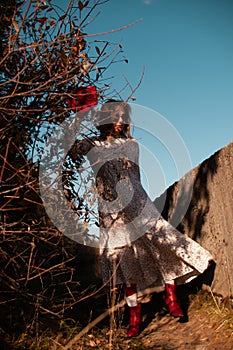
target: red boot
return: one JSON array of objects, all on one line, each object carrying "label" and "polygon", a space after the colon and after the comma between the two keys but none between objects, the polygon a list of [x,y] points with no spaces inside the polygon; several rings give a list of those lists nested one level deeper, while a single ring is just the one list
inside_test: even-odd
[{"label": "red boot", "polygon": [[139,303],[138,305],[137,298],[137,288],[136,284],[131,284],[128,288],[124,283],[124,290],[126,298],[127,305],[129,306],[130,314],[130,324],[127,332],[127,336],[130,337],[138,336],[141,323],[141,307]]},{"label": "red boot", "polygon": [[128,308],[130,309],[130,324],[127,332],[127,336],[130,337],[134,337],[138,335],[139,333],[141,322],[141,305],[139,304],[136,306]]},{"label": "red boot", "polygon": [[165,284],[165,292],[164,301],[166,304],[171,315],[175,317],[183,317],[184,315],[182,310],[178,302],[177,297],[175,293],[176,287],[176,285],[170,284]]}]

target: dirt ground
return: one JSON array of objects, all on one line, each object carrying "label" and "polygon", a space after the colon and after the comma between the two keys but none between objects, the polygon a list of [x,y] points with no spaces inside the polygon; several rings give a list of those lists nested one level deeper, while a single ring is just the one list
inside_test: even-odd
[{"label": "dirt ground", "polygon": [[172,318],[163,308],[158,311],[155,305],[159,304],[153,300],[148,303],[143,303],[142,308],[143,320],[141,333],[137,337],[129,339],[125,335],[127,328],[127,319],[119,326],[113,330],[111,340],[110,337],[109,327],[105,327],[97,330],[93,330],[86,335],[76,343],[73,349],[79,350],[90,349],[101,349],[124,350],[128,349],[141,350],[149,349],[158,350],[233,350],[233,343],[232,314],[224,311],[217,304],[215,300],[210,301],[205,299],[203,295],[197,294],[189,303],[186,315],[183,319]]},{"label": "dirt ground", "polygon": [[224,328],[224,322],[218,314],[208,314],[208,311],[199,310],[194,301],[189,310],[189,321],[182,323],[166,314],[164,317],[155,317],[153,321],[149,324],[141,334],[139,338],[144,346],[149,349],[164,350],[172,349],[187,350],[233,350],[233,338],[230,331]]},{"label": "dirt ground", "polygon": [[114,310],[115,312],[108,316],[108,309],[103,309],[102,299],[98,308],[98,302],[95,301],[90,308],[91,314],[88,310],[87,303],[81,314],[89,313],[90,317],[81,327],[80,321],[77,323],[73,320],[70,324],[67,322],[64,329],[60,328],[56,332],[50,333],[45,332],[35,339],[21,336],[19,340],[15,342],[13,346],[9,348],[0,344],[0,350],[89,350],[93,349],[98,350],[209,350],[233,350],[233,300],[229,298],[227,300],[216,296],[209,292],[201,290],[194,294],[186,293],[181,288],[179,296],[180,301],[184,314],[184,318],[173,318],[167,311],[161,294],[154,294],[141,300],[142,310],[142,325],[139,336],[132,338],[127,338],[126,333],[129,321],[129,308],[124,305],[124,300],[120,294],[115,305],[122,305]]}]

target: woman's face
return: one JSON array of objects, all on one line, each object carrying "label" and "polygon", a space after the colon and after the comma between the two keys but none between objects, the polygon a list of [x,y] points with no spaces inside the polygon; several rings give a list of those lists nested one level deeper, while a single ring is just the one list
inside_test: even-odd
[{"label": "woman's face", "polygon": [[117,133],[121,133],[123,130],[124,126],[123,119],[120,117],[117,122],[113,123],[113,127],[115,132]]},{"label": "woman's face", "polygon": [[124,126],[127,122],[125,117],[125,113],[123,108],[121,106],[117,106],[116,111],[115,109],[114,114],[112,118],[113,122],[113,128],[116,134],[123,132]]}]

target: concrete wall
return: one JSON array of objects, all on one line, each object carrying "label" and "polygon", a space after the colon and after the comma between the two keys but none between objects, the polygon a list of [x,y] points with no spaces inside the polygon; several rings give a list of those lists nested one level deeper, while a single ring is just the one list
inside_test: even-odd
[{"label": "concrete wall", "polygon": [[231,143],[220,150],[191,171],[176,183],[169,187],[166,192],[155,201],[155,205],[161,210],[164,217],[180,230],[185,233],[198,242],[212,253],[216,263],[215,276],[212,285],[212,291],[225,297],[233,296],[233,227],[233,143]]}]

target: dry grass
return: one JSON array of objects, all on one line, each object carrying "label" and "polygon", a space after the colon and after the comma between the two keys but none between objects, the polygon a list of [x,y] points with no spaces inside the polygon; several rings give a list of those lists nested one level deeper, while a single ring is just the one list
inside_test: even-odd
[{"label": "dry grass", "polygon": [[[127,339],[125,335],[126,327],[124,324],[124,308],[119,308],[114,314],[114,319],[112,314],[91,329],[76,341],[69,347],[66,346],[82,331],[83,327],[75,321],[71,319],[66,319],[60,322],[60,327],[55,331],[48,327],[44,332],[39,329],[34,335],[27,332],[23,333],[18,339],[11,340],[11,347],[6,348],[2,347],[1,349],[28,350],[85,350],[93,349],[100,350],[106,349],[113,350],[123,350],[127,349],[142,350],[149,348],[158,350],[173,349],[181,349],[182,347],[176,347],[174,343],[164,341],[160,346],[158,340],[161,332],[165,333],[174,332],[174,326],[178,329],[176,337],[180,331],[180,343],[182,343],[182,337],[184,338],[185,329],[182,330],[182,324],[178,324],[177,321],[169,321],[167,315],[159,317],[157,314],[151,324],[143,332],[140,336],[132,339]],[[202,332],[202,322],[210,320],[212,329],[218,334],[226,335],[226,338],[232,337],[232,345],[233,343],[233,304],[231,299],[224,299],[218,296],[214,296],[211,292],[201,291],[199,293],[190,296],[190,312],[192,320],[190,327],[195,328],[195,324],[199,324],[198,329]],[[213,348],[216,349],[217,344],[217,334]],[[117,294],[115,296],[115,303],[119,302]],[[207,347],[204,349],[211,349],[211,347]],[[155,345],[150,347],[150,343]],[[205,334],[203,334],[203,339],[205,338]],[[155,341],[155,335],[158,339]],[[109,304],[112,308],[112,303]]]},{"label": "dry grass", "polygon": [[206,312],[210,318],[215,318],[217,322],[217,329],[223,328],[231,332],[232,337],[233,335],[233,300],[230,298],[223,298],[220,296],[215,296],[209,288],[209,292],[205,291],[200,291],[197,295],[193,297],[193,301],[198,307],[200,312]]}]

